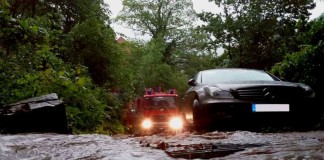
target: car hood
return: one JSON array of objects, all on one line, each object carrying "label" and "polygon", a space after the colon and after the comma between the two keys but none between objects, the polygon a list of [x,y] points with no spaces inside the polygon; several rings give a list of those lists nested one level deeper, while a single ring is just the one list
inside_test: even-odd
[{"label": "car hood", "polygon": [[230,82],[224,83],[212,84],[209,86],[214,86],[219,88],[222,90],[233,90],[241,88],[258,87],[271,86],[276,87],[274,86],[294,88],[295,87],[301,87],[297,84],[299,83],[295,83],[283,81],[243,81],[241,82]]}]

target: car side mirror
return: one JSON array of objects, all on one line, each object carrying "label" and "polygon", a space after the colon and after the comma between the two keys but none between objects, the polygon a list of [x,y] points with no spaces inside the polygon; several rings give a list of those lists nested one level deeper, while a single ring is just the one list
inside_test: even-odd
[{"label": "car side mirror", "polygon": [[188,82],[188,85],[193,86],[197,85],[196,84],[196,81],[194,79],[190,79]]}]

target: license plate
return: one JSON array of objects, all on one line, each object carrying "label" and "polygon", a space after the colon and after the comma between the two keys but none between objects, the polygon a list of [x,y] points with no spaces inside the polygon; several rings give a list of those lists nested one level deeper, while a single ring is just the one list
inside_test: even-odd
[{"label": "license plate", "polygon": [[290,111],[289,106],[289,104],[252,104],[252,112],[288,112]]}]

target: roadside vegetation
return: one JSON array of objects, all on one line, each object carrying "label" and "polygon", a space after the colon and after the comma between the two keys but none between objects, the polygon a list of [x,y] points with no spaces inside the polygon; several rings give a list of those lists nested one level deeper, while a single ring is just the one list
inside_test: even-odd
[{"label": "roadside vegetation", "polygon": [[[316,92],[318,103],[323,106],[320,100],[324,98],[324,90],[322,73],[324,73],[324,16],[309,21],[309,10],[315,7],[314,2],[309,0],[287,1],[241,1],[213,0],[225,12],[215,13],[204,12],[197,15],[193,9],[191,0],[179,0],[175,1],[167,0],[156,1],[148,0],[123,0],[124,8],[118,16],[115,21],[131,28],[144,35],[150,35],[150,39],[146,41],[125,37],[128,41],[120,44],[115,41],[118,37],[110,25],[111,21],[109,7],[101,0],[78,0],[74,1],[64,0],[60,1],[50,0],[43,1],[31,0],[22,2],[18,0],[0,0],[0,106],[28,98],[54,92],[65,102],[69,126],[75,133],[97,133],[114,134],[124,132],[123,119],[124,108],[132,99],[143,94],[145,87],[153,87],[160,86],[164,89],[175,88],[181,97],[187,89],[187,80],[199,70],[220,67],[243,67],[263,69],[269,71],[289,81],[302,82],[310,85]],[[198,26],[194,23],[198,19],[202,20],[205,24]],[[224,53],[217,52],[217,48],[224,48]]]}]

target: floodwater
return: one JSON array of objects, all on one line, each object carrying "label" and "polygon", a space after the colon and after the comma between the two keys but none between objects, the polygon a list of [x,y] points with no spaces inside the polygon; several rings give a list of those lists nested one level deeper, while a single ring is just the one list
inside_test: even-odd
[{"label": "floodwater", "polygon": [[261,133],[246,131],[241,131],[223,132],[216,131],[201,134],[185,132],[172,135],[166,135],[164,134],[136,137],[129,135],[119,135],[113,136],[94,134],[75,135],[45,134],[29,134],[7,135],[0,135],[0,160],[19,160],[23,159],[28,160],[61,160],[84,159],[88,160],[99,159],[112,160],[137,159],[156,159],[160,160],[177,159],[199,159],[203,158],[214,159],[258,159],[284,160],[289,159],[304,160],[320,160],[324,159],[324,131],[293,132],[279,133]]}]

